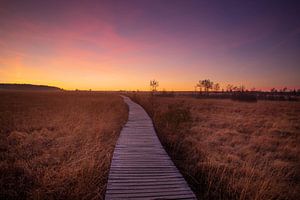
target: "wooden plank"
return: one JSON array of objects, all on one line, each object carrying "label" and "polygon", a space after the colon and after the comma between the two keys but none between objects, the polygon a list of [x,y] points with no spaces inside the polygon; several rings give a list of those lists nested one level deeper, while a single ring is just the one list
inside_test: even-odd
[{"label": "wooden plank", "polygon": [[166,193],[170,194],[172,192],[173,194],[173,192],[177,194],[180,193],[186,194],[190,194],[190,191],[188,189],[180,187],[176,188],[149,188],[131,189],[122,189],[110,190],[110,193],[113,194],[133,194],[131,193],[140,194],[142,195],[146,193],[152,193],[150,194],[157,193]]},{"label": "wooden plank", "polygon": [[106,193],[107,195],[106,199],[131,199],[135,198],[150,199],[183,199],[181,198],[190,199],[196,199],[194,194],[193,193],[177,192],[172,192],[158,193],[154,192],[152,193],[145,193],[139,194],[139,193],[121,194],[111,194]]},{"label": "wooden plank", "polygon": [[157,181],[162,184],[167,183],[179,182],[183,182],[185,181],[182,177],[181,179],[179,178],[175,178],[161,179],[157,179],[151,178],[153,179],[146,179],[132,180],[134,179],[123,180],[117,181],[119,180],[111,180],[108,182],[108,186],[111,183],[129,183],[127,184],[132,183],[132,184],[135,183],[146,183],[155,182],[157,185],[158,183]]},{"label": "wooden plank", "polygon": [[156,185],[158,184],[152,185],[119,185],[114,187],[113,190],[129,190],[136,189],[134,190],[149,189],[170,189],[168,188],[173,189],[179,189],[183,188],[183,185],[177,184],[178,183],[171,185],[170,184],[166,185]]},{"label": "wooden plank", "polygon": [[185,185],[185,180],[171,180],[173,181],[168,180],[158,182],[161,183],[158,185],[156,180],[155,182],[143,180],[143,181],[136,182],[116,181],[112,181],[107,185],[110,187],[114,186],[113,187],[112,189],[116,188],[120,186],[125,187],[133,186],[134,187],[138,187],[157,186],[159,187],[164,186],[175,186],[173,185],[180,187],[184,187]]},{"label": "wooden plank", "polygon": [[116,145],[111,165],[105,198],[106,200],[113,199],[197,199],[189,187],[183,177],[175,166],[170,158],[162,146],[157,136],[150,117],[146,113],[141,106],[133,102],[127,97],[123,97],[129,108],[129,112],[128,121],[122,130]]}]

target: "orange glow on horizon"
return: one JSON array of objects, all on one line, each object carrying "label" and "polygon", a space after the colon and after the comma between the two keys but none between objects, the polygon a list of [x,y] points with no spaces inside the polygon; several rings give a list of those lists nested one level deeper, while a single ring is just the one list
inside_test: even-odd
[{"label": "orange glow on horizon", "polygon": [[[121,5],[113,3],[88,3],[84,4],[57,2],[58,6],[47,6],[43,4],[34,4],[25,6],[19,1],[18,5],[7,3],[0,3],[0,23],[0,83],[23,83],[51,85],[71,90],[77,89],[88,90],[149,90],[149,81],[154,78],[160,82],[159,90],[178,91],[193,91],[199,79],[208,79],[221,84],[221,88],[225,88],[228,83],[238,86],[243,85],[248,89],[254,88],[268,90],[274,87],[278,89],[285,87],[292,89],[300,89],[299,49],[296,38],[300,31],[299,27],[294,26],[290,33],[275,19],[266,17],[263,13],[255,18],[251,15],[246,17],[250,20],[233,25],[225,20],[232,19],[231,16],[220,16],[213,12],[217,7],[208,12],[201,6],[189,4],[185,7],[170,5],[172,9],[150,3],[148,7],[143,4],[120,3]],[[157,10],[157,15],[153,15],[153,10]],[[289,15],[286,20],[290,20]]]}]

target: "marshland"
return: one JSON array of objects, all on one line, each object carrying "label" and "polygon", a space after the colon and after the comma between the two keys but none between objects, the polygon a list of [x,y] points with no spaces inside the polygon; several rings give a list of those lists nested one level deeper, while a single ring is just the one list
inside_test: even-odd
[{"label": "marshland", "polygon": [[[143,107],[152,119],[159,138],[170,156],[193,190],[200,199],[297,199],[299,188],[299,160],[300,150],[299,146],[300,102],[296,101],[271,101],[261,100],[253,102],[234,101],[230,99],[196,98],[179,95],[172,97],[149,93],[130,92],[125,94]],[[121,130],[128,117],[128,108],[118,93],[81,91],[1,91],[0,107],[1,147],[1,161],[0,165],[1,175],[1,197],[8,199],[24,198],[29,199],[55,199],[59,198],[92,199],[100,199],[104,198],[105,191],[113,150]]]},{"label": "marshland", "polygon": [[121,97],[117,95],[103,93],[77,92],[26,92],[0,91],[0,141],[1,145],[0,158],[0,199],[99,199],[103,198],[113,150],[121,128],[127,119],[128,110]]}]

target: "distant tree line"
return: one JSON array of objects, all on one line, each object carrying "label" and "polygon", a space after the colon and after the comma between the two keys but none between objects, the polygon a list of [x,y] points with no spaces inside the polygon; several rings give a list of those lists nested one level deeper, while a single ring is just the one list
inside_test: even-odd
[{"label": "distant tree line", "polygon": [[227,84],[226,87],[221,89],[220,84],[214,82],[209,79],[202,79],[204,80],[199,80],[195,86],[196,97],[201,98],[199,97],[220,98],[230,98],[233,100],[255,102],[259,99],[270,100],[286,100],[293,101],[298,100],[298,96],[300,96],[300,89],[296,90],[297,89],[289,89],[286,87],[279,89],[273,88],[269,91],[261,91],[254,88],[248,89],[243,85],[236,86],[231,84]]},{"label": "distant tree line", "polygon": [[4,83],[0,83],[0,90],[20,90],[37,91],[60,91],[63,89],[54,86],[42,85],[24,84],[14,84]]},{"label": "distant tree line", "polygon": [[[215,83],[209,79],[205,79],[203,80],[199,80],[196,85],[195,87],[195,91],[199,89],[200,94],[202,92],[206,93],[209,92],[269,92],[267,91],[263,91],[255,89],[257,88],[245,89],[247,88],[243,85],[236,86],[232,84],[227,84],[226,87],[221,89],[220,85],[219,83]],[[270,89],[269,93],[300,93],[300,89],[296,90],[297,89],[289,89],[286,87],[285,87],[278,89],[274,88]]]},{"label": "distant tree line", "polygon": [[238,86],[232,84],[228,84],[223,88],[221,88],[220,84],[212,81],[208,79],[199,80],[194,87],[195,93],[191,92],[179,92],[181,91],[173,92],[169,92],[164,89],[162,91],[158,92],[157,88],[159,87],[159,82],[154,79],[150,81],[150,90],[152,95],[160,96],[165,97],[172,97],[180,95],[191,95],[197,98],[229,98],[233,100],[255,102],[259,99],[268,100],[285,100],[294,101],[299,99],[300,93],[300,89],[296,90],[297,89],[289,89],[286,87],[279,89],[273,88],[269,91],[262,91],[255,88],[248,89],[242,84]]},{"label": "distant tree line", "polygon": [[199,88],[199,92],[202,93],[200,92],[205,92],[206,94],[210,91],[214,91],[218,92],[220,89],[220,85],[219,83],[215,83],[209,79],[205,79],[203,80],[198,80],[200,81],[196,84],[195,89]]}]

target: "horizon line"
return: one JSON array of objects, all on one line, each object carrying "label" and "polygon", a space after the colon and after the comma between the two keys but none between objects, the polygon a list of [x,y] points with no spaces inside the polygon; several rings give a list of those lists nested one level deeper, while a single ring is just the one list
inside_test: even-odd
[{"label": "horizon line", "polygon": [[[105,89],[81,88],[71,87],[73,88],[66,87],[66,88],[55,85],[39,84],[30,83],[4,82],[0,82],[0,86],[2,84],[29,85],[36,86],[40,86],[55,87],[65,91],[90,91],[109,92],[118,92],[122,91],[127,92],[151,92],[150,86],[149,85],[149,89],[138,89],[140,88],[132,89]],[[267,87],[270,89],[256,88],[248,88],[248,89],[245,87],[244,91],[249,91],[249,92],[253,91],[258,92],[270,92],[270,90],[274,88],[278,91],[280,91],[285,88],[287,92],[300,90],[300,86],[296,87],[288,87],[284,86],[282,87]],[[199,92],[199,90],[179,90],[169,89],[161,88],[163,89],[159,89],[155,92]],[[212,90],[208,92],[227,92],[229,91],[225,88],[221,88],[218,90]]]}]

